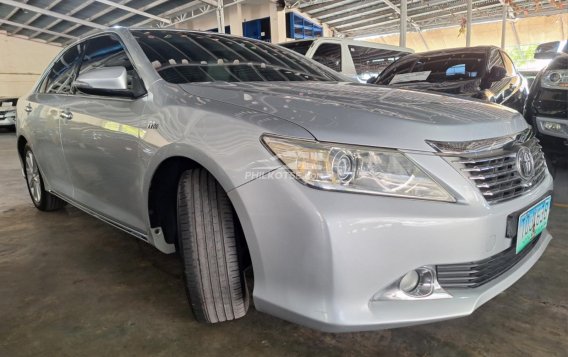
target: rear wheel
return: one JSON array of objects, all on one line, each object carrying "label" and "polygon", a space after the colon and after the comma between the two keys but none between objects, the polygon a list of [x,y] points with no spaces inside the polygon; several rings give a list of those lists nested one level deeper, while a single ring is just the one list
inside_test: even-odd
[{"label": "rear wheel", "polygon": [[242,264],[239,260],[238,244],[233,209],[226,193],[213,177],[205,169],[192,169],[184,172],[181,177],[178,188],[178,239],[184,267],[184,277],[190,303],[196,319],[201,322],[214,323],[237,319],[245,315],[249,305],[242,273]]},{"label": "rear wheel", "polygon": [[27,186],[32,201],[37,208],[42,211],[51,211],[59,209],[65,206],[66,202],[53,195],[45,190],[43,179],[33,153],[29,145],[26,145],[24,152],[24,168]]}]

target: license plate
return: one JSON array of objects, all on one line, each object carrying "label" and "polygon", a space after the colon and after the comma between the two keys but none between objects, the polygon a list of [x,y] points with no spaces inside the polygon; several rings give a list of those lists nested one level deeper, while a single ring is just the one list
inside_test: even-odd
[{"label": "license plate", "polygon": [[537,236],[544,231],[547,225],[551,204],[551,196],[549,196],[520,215],[519,219],[517,232],[516,253],[520,252]]}]

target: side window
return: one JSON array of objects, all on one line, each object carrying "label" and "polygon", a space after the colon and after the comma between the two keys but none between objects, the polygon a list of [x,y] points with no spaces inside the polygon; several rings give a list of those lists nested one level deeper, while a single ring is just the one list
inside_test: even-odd
[{"label": "side window", "polygon": [[516,75],[516,70],[514,65],[512,61],[508,55],[504,52],[502,52],[502,55],[506,70],[507,70],[507,76],[511,77]]},{"label": "side window", "polygon": [[409,53],[376,48],[350,45],[348,46],[352,59],[354,63],[357,75],[360,79],[365,81],[372,77],[376,77],[387,67],[401,57]]},{"label": "side window", "polygon": [[85,54],[83,57],[79,70],[79,75],[86,73],[96,68],[113,67],[119,66],[125,68],[127,72],[127,88],[137,96],[144,94],[145,90],[142,83],[123,46],[115,36],[109,35],[92,38],[86,42]]},{"label": "side window", "polygon": [[80,44],[73,47],[66,50],[63,54],[53,65],[41,84],[38,91],[41,93],[60,94],[71,94],[71,85],[75,77],[77,65],[80,59]]},{"label": "side window", "polygon": [[317,49],[314,54],[312,59],[338,72],[340,72],[342,68],[341,57],[341,47],[339,44],[327,43],[322,43]]}]

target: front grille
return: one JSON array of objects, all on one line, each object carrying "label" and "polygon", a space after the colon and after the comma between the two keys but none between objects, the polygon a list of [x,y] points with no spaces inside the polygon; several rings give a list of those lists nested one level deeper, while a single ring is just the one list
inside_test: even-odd
[{"label": "front grille", "polygon": [[493,256],[480,261],[457,264],[440,265],[436,266],[438,283],[444,288],[474,288],[487,283],[501,275],[511,268],[533,250],[540,238],[540,234],[530,243],[520,253],[516,254],[516,245],[514,244],[506,250]]},{"label": "front grille", "polygon": [[542,149],[536,137],[531,136],[521,145],[530,149],[534,160],[535,173],[531,179],[525,180],[520,176],[516,162],[516,152],[514,147],[500,150],[498,154],[492,153],[484,155],[477,154],[475,157],[468,157],[464,156],[451,158],[450,160],[465,176],[469,178],[480,191],[489,204],[494,204],[509,200],[527,193],[544,180],[547,170],[546,163]]}]

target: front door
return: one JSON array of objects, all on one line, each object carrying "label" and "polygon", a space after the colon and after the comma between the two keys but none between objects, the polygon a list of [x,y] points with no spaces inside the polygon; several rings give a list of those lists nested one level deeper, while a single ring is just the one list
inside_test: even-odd
[{"label": "front door", "polygon": [[[144,168],[139,155],[139,137],[145,133],[146,127],[143,123],[143,111],[147,97],[130,98],[114,94],[104,95],[94,95],[83,93],[76,89],[74,94],[60,104],[60,109],[65,115],[61,122],[61,134],[64,154],[75,190],[73,198],[80,204],[128,228],[143,233],[145,229],[144,208],[147,204],[143,201],[142,186]],[[78,76],[95,68],[121,66],[127,69],[129,86],[142,85],[121,42],[113,35],[103,35],[86,41],[85,54],[80,66]]]}]

